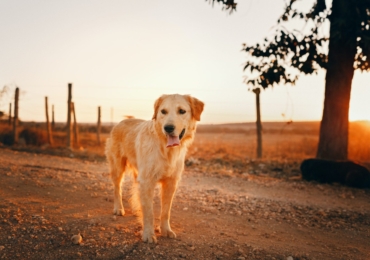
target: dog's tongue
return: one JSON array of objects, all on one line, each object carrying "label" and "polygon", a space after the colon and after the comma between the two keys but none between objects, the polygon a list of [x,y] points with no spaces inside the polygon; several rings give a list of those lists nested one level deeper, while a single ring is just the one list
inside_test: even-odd
[{"label": "dog's tongue", "polygon": [[170,147],[178,146],[180,145],[180,141],[178,136],[173,136],[167,135],[167,148]]}]

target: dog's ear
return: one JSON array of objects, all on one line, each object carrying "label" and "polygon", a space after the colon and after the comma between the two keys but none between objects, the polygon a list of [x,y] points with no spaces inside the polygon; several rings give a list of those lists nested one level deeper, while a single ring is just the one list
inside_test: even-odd
[{"label": "dog's ear", "polygon": [[152,119],[155,120],[157,116],[157,115],[160,105],[162,102],[164,98],[164,95],[162,95],[162,96],[158,98],[155,102],[154,107],[154,113]]},{"label": "dog's ear", "polygon": [[191,95],[186,95],[186,96],[188,100],[192,111],[192,115],[195,120],[200,121],[200,117],[202,112],[203,112],[204,107],[204,103],[196,98],[189,96]]}]

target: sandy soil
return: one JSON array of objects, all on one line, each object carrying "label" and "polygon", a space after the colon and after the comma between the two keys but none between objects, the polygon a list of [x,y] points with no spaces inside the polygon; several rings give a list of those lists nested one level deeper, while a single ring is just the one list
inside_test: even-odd
[{"label": "sandy soil", "polygon": [[[191,161],[185,171],[175,199],[172,214],[172,227],[178,236],[175,240],[159,236],[158,244],[147,244],[140,241],[140,228],[128,205],[127,191],[124,195],[124,204],[126,208],[126,215],[122,217],[113,216],[112,188],[106,163],[13,151],[8,149],[0,149],[0,259],[240,259],[370,259],[370,190],[362,190],[339,186],[304,182],[297,176],[286,178],[278,178],[273,174],[268,174],[271,170],[265,170],[263,174],[258,174],[260,168],[269,168],[268,164],[254,163],[243,173],[217,174],[217,171],[207,171],[199,161]],[[83,238],[82,243],[78,245],[72,244],[71,237],[80,233]],[[160,209],[158,197],[154,200],[157,217]],[[284,171],[278,167],[277,171]]]}]

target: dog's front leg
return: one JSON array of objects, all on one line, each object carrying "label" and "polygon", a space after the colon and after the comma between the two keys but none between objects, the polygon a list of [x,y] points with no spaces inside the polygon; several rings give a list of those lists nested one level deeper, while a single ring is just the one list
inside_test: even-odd
[{"label": "dog's front leg", "polygon": [[176,190],[177,186],[178,180],[174,178],[167,178],[161,182],[162,186],[161,201],[161,224],[160,226],[162,235],[165,236],[172,238],[176,238],[176,234],[171,230],[170,223],[170,213],[174,194]]},{"label": "dog's front leg", "polygon": [[145,242],[152,243],[156,243],[157,241],[154,231],[154,225],[153,202],[153,197],[154,193],[155,183],[154,184],[148,181],[142,181],[140,182],[139,183],[139,187],[140,201],[143,217],[143,229],[142,240]]}]

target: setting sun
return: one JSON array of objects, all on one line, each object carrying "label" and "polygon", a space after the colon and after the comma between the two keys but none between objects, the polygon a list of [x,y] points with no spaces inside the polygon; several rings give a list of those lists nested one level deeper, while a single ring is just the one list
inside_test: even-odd
[{"label": "setting sun", "polygon": [[351,99],[349,114],[349,121],[357,121],[366,120],[370,121],[370,95],[369,76],[368,74],[356,72],[358,73],[355,73],[352,86]]}]

